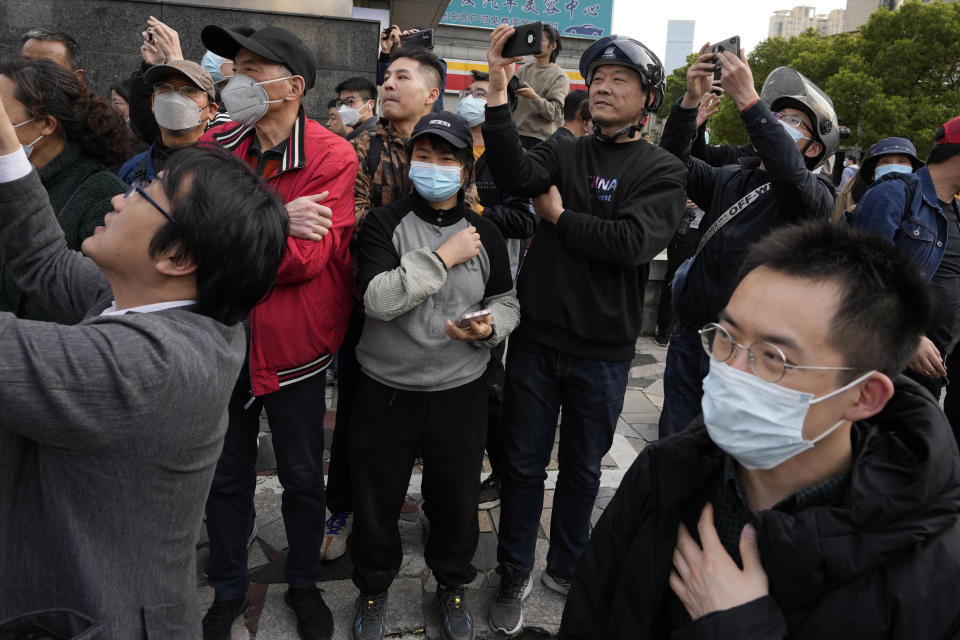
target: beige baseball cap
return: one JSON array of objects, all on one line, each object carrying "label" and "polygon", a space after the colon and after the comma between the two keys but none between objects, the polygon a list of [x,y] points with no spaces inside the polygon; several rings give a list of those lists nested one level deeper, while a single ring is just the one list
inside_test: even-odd
[{"label": "beige baseball cap", "polygon": [[217,99],[213,80],[209,72],[197,63],[189,60],[177,60],[153,66],[144,73],[144,81],[148,84],[152,85],[158,82],[164,77],[174,73],[182,75],[197,87],[206,92],[211,100]]}]

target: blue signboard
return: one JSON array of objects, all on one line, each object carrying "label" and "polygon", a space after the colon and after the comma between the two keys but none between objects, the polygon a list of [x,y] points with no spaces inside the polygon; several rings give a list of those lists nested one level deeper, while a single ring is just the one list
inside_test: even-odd
[{"label": "blue signboard", "polygon": [[552,24],[564,36],[596,39],[610,34],[614,0],[451,0],[441,20],[441,24],[465,26],[493,29],[500,24],[520,25],[538,21]]}]

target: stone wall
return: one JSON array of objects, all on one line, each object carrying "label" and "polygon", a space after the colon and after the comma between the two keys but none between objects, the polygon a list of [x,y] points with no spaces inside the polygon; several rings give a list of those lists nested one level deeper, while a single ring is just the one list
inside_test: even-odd
[{"label": "stone wall", "polygon": [[318,68],[315,86],[305,97],[307,113],[322,121],[326,121],[326,103],[334,97],[333,88],[343,79],[358,75],[375,80],[379,24],[372,21],[193,6],[160,1],[122,0],[0,0],[0,54],[18,54],[21,34],[31,28],[39,27],[70,33],[81,46],[81,60],[89,86],[100,95],[108,96],[110,84],[130,75],[142,62],[139,50],[142,40],[140,35],[149,16],[155,16],[178,31],[185,57],[198,61],[204,52],[199,36],[201,29],[208,24],[228,25],[245,24],[257,29],[270,25],[283,27],[297,34],[315,53]]}]

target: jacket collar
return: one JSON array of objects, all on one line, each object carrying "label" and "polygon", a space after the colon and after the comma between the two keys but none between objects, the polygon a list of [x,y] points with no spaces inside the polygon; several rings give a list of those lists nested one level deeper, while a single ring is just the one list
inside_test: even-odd
[{"label": "jacket collar", "polygon": [[915,172],[918,178],[921,188],[922,196],[929,206],[933,207],[936,210],[940,210],[939,199],[937,195],[935,186],[930,175],[929,169],[926,165]]},{"label": "jacket collar", "polygon": [[[306,118],[302,105],[289,135],[280,167],[275,175],[294,169],[302,168],[305,164],[305,148],[304,144],[306,123]],[[248,126],[234,123],[234,126],[228,126],[221,132],[212,135],[213,139],[227,149],[234,152],[246,141],[250,140],[255,133],[255,126]]]}]

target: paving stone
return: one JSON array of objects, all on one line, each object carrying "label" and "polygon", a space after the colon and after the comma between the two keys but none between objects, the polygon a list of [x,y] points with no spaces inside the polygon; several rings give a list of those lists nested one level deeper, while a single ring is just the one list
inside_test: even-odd
[{"label": "paving stone", "polygon": [[631,368],[641,366],[653,364],[657,362],[657,358],[653,355],[649,353],[637,353],[633,359],[631,363]]},{"label": "paving stone", "polygon": [[664,371],[664,365],[660,363],[654,362],[654,363],[637,366],[632,367],[629,372],[629,378],[647,378],[653,376],[661,376]]},{"label": "paving stone", "polygon": [[[499,530],[500,515],[501,511],[501,507],[497,506],[489,510],[489,513],[494,526],[495,531]],[[544,494],[549,493],[550,495],[551,505],[552,503],[552,491],[548,491]]]},{"label": "paving stone", "polygon": [[602,497],[598,496],[595,500],[595,507],[602,509],[604,509],[607,507],[613,496],[606,496]]},{"label": "paving stone", "polygon": [[659,425],[655,422],[651,423],[632,423],[631,426],[642,438],[648,442],[652,442],[657,440],[659,435]]},{"label": "paving stone", "polygon": [[617,468],[618,466],[616,462],[612,456],[608,453],[603,456],[601,463],[601,468],[609,468],[607,469]]},{"label": "paving stone", "polygon": [[479,570],[493,570],[497,565],[496,553],[497,551],[497,535],[491,532],[489,533],[481,533],[479,536],[477,549],[472,560],[472,564]]},{"label": "paving stone", "polygon": [[616,489],[611,487],[600,487],[598,491],[598,497],[608,497],[612,496],[616,493]]},{"label": "paving stone", "polygon": [[[621,414],[651,413],[655,414],[659,413],[654,405],[647,398],[641,390],[628,388],[625,393],[623,408]],[[633,422],[627,419],[628,424]]]},{"label": "paving stone", "polygon": [[662,378],[657,380],[651,385],[644,388],[644,393],[648,396],[648,400],[651,394],[657,396],[663,397],[664,393],[663,385],[664,383]]},{"label": "paving stone", "polygon": [[638,454],[643,451],[647,444],[647,441],[642,438],[628,438],[627,439],[637,452]]},{"label": "paving stone", "polygon": [[285,531],[285,527],[282,519],[277,519],[271,522],[258,524],[258,530],[257,537],[279,551],[287,548],[288,544]]},{"label": "paving stone", "polygon": [[540,519],[540,524],[541,536],[549,540],[550,536],[550,528],[552,509],[545,509],[541,512]]},{"label": "paving stone", "polygon": [[595,506],[592,511],[590,520],[591,526],[595,526],[597,521],[603,514],[603,510],[598,508]]},{"label": "paving stone", "polygon": [[493,527],[493,523],[491,519],[487,510],[479,510],[477,516],[478,514],[478,520],[479,528],[481,533],[488,532],[492,533],[494,531]]},{"label": "paving stone", "polygon": [[545,490],[544,493],[543,508],[548,509],[552,508],[555,490]]},{"label": "paving stone", "polygon": [[621,416],[625,421],[632,425],[644,423],[658,423],[660,412],[655,408],[651,411],[647,411],[640,413],[623,412]]},{"label": "paving stone", "polygon": [[664,400],[663,396],[651,395],[647,397],[651,402],[658,410],[662,411]]},{"label": "paving stone", "polygon": [[629,437],[633,437],[637,435],[631,425],[625,421],[622,417],[618,417],[616,426],[615,433]]}]

